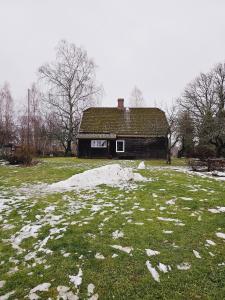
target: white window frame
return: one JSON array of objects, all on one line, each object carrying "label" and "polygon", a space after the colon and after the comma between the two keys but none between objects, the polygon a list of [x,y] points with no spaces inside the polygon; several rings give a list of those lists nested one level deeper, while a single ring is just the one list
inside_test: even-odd
[{"label": "white window frame", "polygon": [[[116,152],[121,153],[125,152],[125,140],[116,140]],[[118,145],[117,147],[118,143],[118,142],[122,142],[123,144],[123,150],[122,151],[118,150]]]},{"label": "white window frame", "polygon": [[[91,148],[107,148],[107,140],[91,140]],[[98,141],[100,143],[105,143],[105,145],[104,146],[98,145]]]}]

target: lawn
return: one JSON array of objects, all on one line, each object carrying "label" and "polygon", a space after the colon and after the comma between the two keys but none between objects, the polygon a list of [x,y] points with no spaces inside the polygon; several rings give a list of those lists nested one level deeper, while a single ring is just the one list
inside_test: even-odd
[{"label": "lawn", "polygon": [[[42,160],[35,166],[27,168],[0,165],[0,299],[92,299],[136,299],[225,299],[225,224],[224,212],[208,210],[225,206],[225,182],[216,181],[212,178],[204,178],[165,168],[165,161],[147,161],[145,170],[136,169],[140,161],[82,160],[71,158],[51,158]],[[102,185],[94,189],[45,194],[40,183],[53,183],[90,169],[113,163],[119,163],[125,167],[131,167],[145,177],[152,180],[121,188]],[[175,160],[174,165],[186,165],[184,160]],[[36,190],[40,184],[40,191]]]}]

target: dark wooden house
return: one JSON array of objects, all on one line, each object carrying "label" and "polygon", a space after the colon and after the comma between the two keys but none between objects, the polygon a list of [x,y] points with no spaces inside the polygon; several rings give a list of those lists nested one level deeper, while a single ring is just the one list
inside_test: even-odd
[{"label": "dark wooden house", "polygon": [[79,131],[77,138],[78,142],[78,157],[89,158],[111,158],[146,159],[157,158],[166,159],[168,142],[167,136],[168,132],[168,123],[164,112],[157,108],[124,108],[124,99],[118,99],[118,106],[114,108],[112,107],[97,107],[89,108],[84,111]]}]

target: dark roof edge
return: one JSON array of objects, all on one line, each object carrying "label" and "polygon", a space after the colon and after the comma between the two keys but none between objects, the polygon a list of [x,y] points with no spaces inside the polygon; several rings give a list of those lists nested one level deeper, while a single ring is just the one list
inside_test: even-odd
[{"label": "dark roof edge", "polygon": [[[160,108],[156,107],[124,107],[123,111],[124,110],[126,110],[126,108],[133,109],[156,109],[164,113],[165,115],[165,111]],[[84,110],[83,112],[93,109],[115,109],[122,110],[120,109],[119,108],[114,106],[115,107],[104,106],[106,107],[90,107]]]}]

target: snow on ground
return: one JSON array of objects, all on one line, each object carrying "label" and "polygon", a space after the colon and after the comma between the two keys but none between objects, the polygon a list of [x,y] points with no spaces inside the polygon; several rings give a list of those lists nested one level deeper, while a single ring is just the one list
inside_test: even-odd
[{"label": "snow on ground", "polygon": [[147,255],[150,256],[154,256],[160,254],[160,252],[155,250],[147,249],[145,249]]},{"label": "snow on ground", "polygon": [[146,265],[154,280],[158,282],[160,282],[160,279],[159,274],[155,268],[153,267],[152,266],[150,262],[148,261],[146,261]]},{"label": "snow on ground", "polygon": [[145,169],[145,164],[143,160],[138,166],[139,171],[140,170]]},{"label": "snow on ground", "polygon": [[69,275],[70,281],[74,284],[76,288],[81,285],[82,281],[82,279],[83,273],[81,268],[80,267],[77,275]]},{"label": "snow on ground", "polygon": [[75,175],[66,180],[51,184],[46,189],[51,192],[61,192],[70,191],[76,189],[90,189],[103,184],[110,186],[117,187],[127,186],[130,183],[138,182],[143,181],[147,181],[147,179],[141,175],[133,172],[132,168],[124,168],[118,164],[112,164],[88,170],[83,172]]},{"label": "snow on ground", "polygon": [[[174,195],[160,203],[162,193],[166,192],[166,189],[161,188],[153,192],[149,191],[153,198],[154,206],[143,208],[139,199],[131,198],[129,188],[137,182],[146,182],[148,179],[135,172],[130,168],[121,167],[118,163],[90,170],[77,174],[66,180],[50,185],[41,185],[48,193],[73,191],[76,198],[71,194],[58,195],[65,206],[59,209],[57,201],[53,203],[45,203],[44,207],[38,208],[34,218],[29,218],[29,211],[39,204],[35,197],[29,202],[30,193],[23,195],[19,193],[13,196],[8,192],[0,191],[0,218],[2,230],[12,232],[9,239],[5,239],[3,242],[12,246],[16,251],[15,257],[9,259],[17,265],[8,270],[9,275],[19,271],[20,262],[29,269],[29,277],[33,274],[32,269],[37,265],[43,265],[45,270],[51,267],[48,261],[48,257],[54,256],[54,252],[49,249],[52,240],[61,239],[72,226],[79,228],[88,224],[97,217],[103,216],[95,233],[85,232],[83,237],[95,240],[98,235],[102,236],[104,232],[104,226],[112,221],[112,217],[118,214],[125,219],[122,227],[127,224],[136,225],[142,225],[139,230],[151,222],[147,221],[162,223],[161,233],[167,234],[168,240],[174,236],[177,230],[169,230],[175,226],[184,226],[183,220],[175,218],[170,218],[170,214],[176,214],[179,208],[180,202],[185,203],[180,209],[191,217],[200,218],[204,211],[201,207],[197,210],[191,213],[188,205],[193,203],[195,197],[179,197]],[[155,281],[160,282],[160,276],[168,276],[168,272],[177,267],[178,270],[187,270],[191,268],[190,264],[185,262],[180,264],[175,263],[170,265],[160,262],[160,252],[152,249],[137,249],[129,243],[129,246],[111,245],[115,242],[126,245],[127,231],[119,227],[115,227],[107,233],[113,241],[107,246],[116,250],[110,254],[110,258],[122,257],[123,252],[129,254],[128,259],[139,250],[155,260],[146,262],[147,269]],[[83,276],[83,262],[88,257],[82,254],[78,257],[82,261],[74,275],[67,274],[68,282],[57,287],[58,299],[79,299],[78,295]],[[43,283],[27,291],[29,299],[38,299],[38,292],[48,291],[51,283]],[[101,186],[103,184],[119,188],[126,187],[112,200]],[[107,258],[107,252],[102,249],[97,249],[89,254],[97,259],[96,263],[106,263],[101,261]],[[98,294],[94,292],[95,285],[90,283],[87,287],[87,299],[98,300]],[[21,218],[18,224],[11,224],[10,213],[17,211]],[[225,212],[225,207],[217,206],[207,210],[212,213],[220,213]],[[214,241],[206,239],[205,246],[216,250],[217,245]],[[73,251],[60,250],[62,257],[66,258],[74,255]],[[32,238],[32,247],[27,251],[23,245],[28,238]],[[199,255],[205,252],[193,250],[194,257],[204,260],[204,255]],[[199,186],[189,186],[193,191],[201,190],[208,193],[210,191]],[[10,298],[16,291],[12,291],[0,297],[1,300]],[[135,220],[135,212],[145,215],[144,219]],[[225,239],[225,234],[221,232],[215,232],[217,238]],[[180,248],[175,242],[171,243],[171,249]],[[80,215],[82,211],[88,211],[86,215],[79,218],[74,217]],[[23,262],[15,259],[17,254],[23,256]],[[0,283],[0,288],[6,284],[3,279]],[[132,204],[129,208],[124,208],[128,202]],[[209,252],[209,256],[215,256],[216,254]],[[72,283],[73,289],[67,286]],[[73,288],[78,289],[75,294]],[[152,218],[147,218],[147,213]],[[199,201],[207,201],[206,198]],[[145,247],[151,247],[150,243]],[[218,227],[218,231],[223,230]],[[100,197],[96,197],[97,193]],[[151,215],[151,213],[159,215]]]},{"label": "snow on ground", "polygon": [[182,263],[178,265],[177,264],[177,269],[180,270],[188,270],[192,267],[191,266],[189,263],[185,262]]},{"label": "snow on ground", "polygon": [[44,292],[48,291],[48,290],[51,285],[51,283],[43,283],[30,290],[30,292],[28,296],[29,299],[32,300],[38,299],[40,298],[36,293],[40,291],[40,292]]},{"label": "snow on ground", "polygon": [[195,257],[200,259],[201,257],[198,251],[194,250],[193,249],[193,253]]},{"label": "snow on ground", "polygon": [[112,248],[122,251],[126,253],[130,254],[133,249],[132,247],[123,247],[119,245],[111,245]]},{"label": "snow on ground", "polygon": [[116,239],[124,237],[124,233],[121,231],[117,230],[113,232],[112,235],[113,239]]},{"label": "snow on ground", "polygon": [[225,233],[218,232],[217,231],[216,236],[220,238],[225,239]]},{"label": "snow on ground", "polygon": [[219,213],[224,212],[225,214],[225,207],[223,207],[217,206],[216,208],[208,209],[208,211],[210,211],[212,213]]}]

